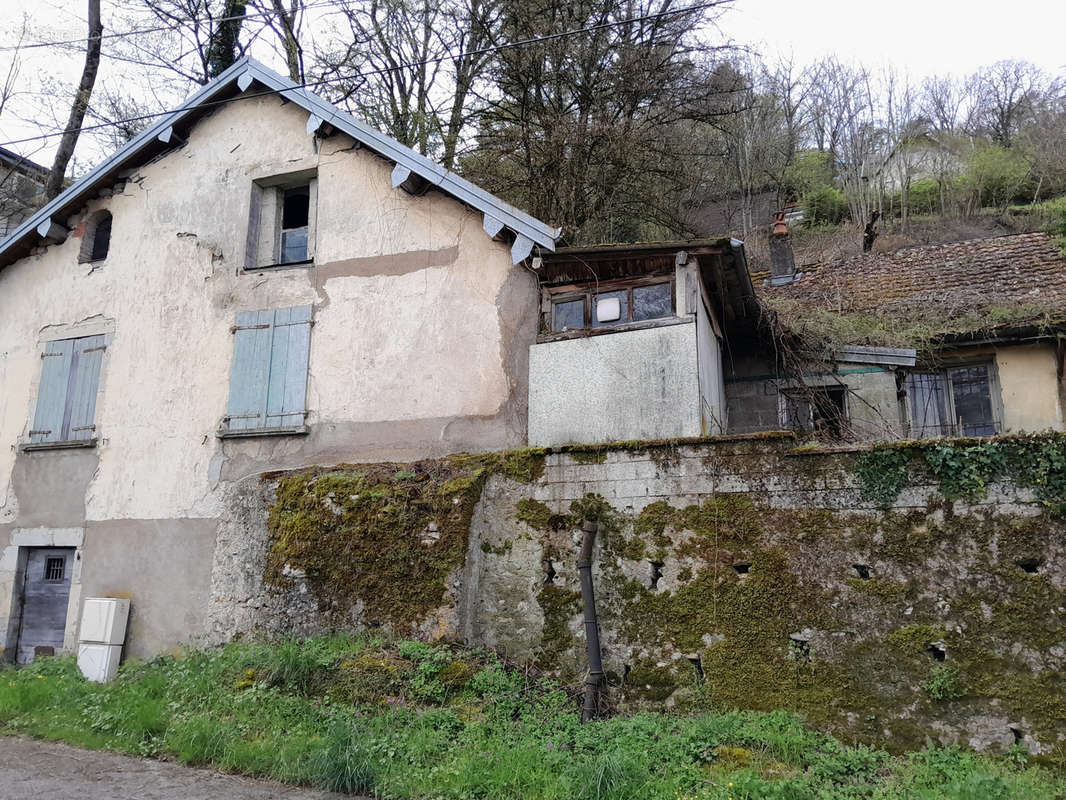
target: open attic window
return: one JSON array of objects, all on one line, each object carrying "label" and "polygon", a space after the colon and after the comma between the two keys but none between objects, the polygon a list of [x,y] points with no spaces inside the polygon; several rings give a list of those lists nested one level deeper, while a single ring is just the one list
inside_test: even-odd
[{"label": "open attic window", "polygon": [[245,269],[254,269],[313,264],[315,247],[317,194],[317,179],[314,170],[262,179],[253,183],[249,217],[249,229]]},{"label": "open attic window", "polygon": [[84,233],[78,259],[79,263],[93,263],[105,260],[109,254],[112,225],[112,214],[106,210],[99,210],[89,215],[85,222]]}]

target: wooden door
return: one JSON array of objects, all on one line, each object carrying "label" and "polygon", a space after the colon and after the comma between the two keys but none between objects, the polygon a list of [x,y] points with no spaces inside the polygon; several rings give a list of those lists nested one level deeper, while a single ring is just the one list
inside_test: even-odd
[{"label": "wooden door", "polygon": [[48,655],[58,653],[63,645],[74,558],[74,548],[29,548],[23,587],[23,599],[17,651],[17,664],[31,664],[36,655]]}]

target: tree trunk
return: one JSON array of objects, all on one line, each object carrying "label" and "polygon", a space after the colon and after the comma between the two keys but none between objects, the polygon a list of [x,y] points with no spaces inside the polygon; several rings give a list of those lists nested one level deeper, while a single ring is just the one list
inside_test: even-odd
[{"label": "tree trunk", "polygon": [[227,0],[224,6],[222,17],[214,33],[209,52],[207,73],[209,78],[216,77],[235,62],[237,57],[239,39],[246,9],[246,4],[244,0]]},{"label": "tree trunk", "polygon": [[88,37],[85,62],[79,86],[73,102],[67,126],[62,136],[45,189],[46,198],[50,200],[59,194],[62,189],[66,170],[74,151],[93,90],[100,60],[103,27],[101,21],[100,0],[88,0]]}]

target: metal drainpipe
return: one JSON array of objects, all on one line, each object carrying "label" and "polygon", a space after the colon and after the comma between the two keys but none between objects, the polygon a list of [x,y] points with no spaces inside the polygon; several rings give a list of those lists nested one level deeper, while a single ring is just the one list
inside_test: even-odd
[{"label": "metal drainpipe", "polygon": [[598,710],[600,691],[603,679],[603,674],[597,616],[591,570],[592,564],[592,553],[598,526],[597,522],[585,520],[582,525],[583,535],[578,567],[584,610],[584,619],[589,667],[589,672],[586,682],[581,718],[582,723],[587,722],[595,716]]}]

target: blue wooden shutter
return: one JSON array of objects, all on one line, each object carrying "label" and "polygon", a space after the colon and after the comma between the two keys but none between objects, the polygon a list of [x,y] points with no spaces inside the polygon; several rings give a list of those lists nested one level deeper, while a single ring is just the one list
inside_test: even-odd
[{"label": "blue wooden shutter", "polygon": [[226,429],[232,431],[300,426],[304,424],[312,306],[240,313],[234,332],[234,357],[231,377]]},{"label": "blue wooden shutter", "polygon": [[96,429],[94,418],[101,366],[106,345],[105,335],[95,335],[74,340],[74,349],[71,370],[71,377],[67,389],[67,401],[64,418],[64,439],[71,441],[89,440],[95,437]]},{"label": "blue wooden shutter", "polygon": [[41,443],[62,441],[64,416],[73,350],[74,340],[61,340],[46,343],[42,359],[42,371],[34,419],[29,433],[31,443]]},{"label": "blue wooden shutter", "polygon": [[290,427],[303,425],[305,416],[311,318],[311,305],[284,309],[277,309],[274,313],[274,326],[267,403],[267,427]]},{"label": "blue wooden shutter", "polygon": [[233,431],[252,429],[265,427],[266,401],[270,367],[271,342],[273,334],[273,310],[253,312],[238,313],[234,334],[234,354],[231,372],[230,391],[226,417],[226,429]]}]

